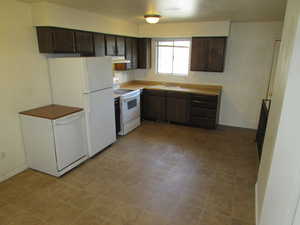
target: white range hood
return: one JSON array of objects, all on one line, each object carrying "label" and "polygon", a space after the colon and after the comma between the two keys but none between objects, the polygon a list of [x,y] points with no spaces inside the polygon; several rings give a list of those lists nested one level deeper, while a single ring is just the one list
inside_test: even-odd
[{"label": "white range hood", "polygon": [[124,56],[113,56],[112,59],[113,64],[125,64],[130,63],[130,60],[126,60]]}]

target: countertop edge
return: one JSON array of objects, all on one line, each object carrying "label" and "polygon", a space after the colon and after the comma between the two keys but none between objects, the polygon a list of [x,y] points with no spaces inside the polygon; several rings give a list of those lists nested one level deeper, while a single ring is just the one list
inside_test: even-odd
[{"label": "countertop edge", "polygon": [[[185,86],[183,85],[193,85],[196,87],[194,88],[182,87],[183,90],[174,89],[166,87],[167,88],[161,87],[155,87],[153,86],[165,85],[163,84],[168,82],[163,82],[161,83],[157,82],[154,84],[150,81],[141,81],[129,81],[119,85],[121,88],[132,89],[140,89],[157,90],[168,91],[181,92],[193,94],[202,94],[206,95],[217,96],[221,95],[222,89],[224,87],[217,85],[197,85],[199,86],[193,84],[171,83],[172,84]],[[207,89],[205,90],[201,90],[201,86],[203,89]],[[214,92],[215,93],[210,93],[210,92]],[[145,83],[149,82],[149,84]]]}]

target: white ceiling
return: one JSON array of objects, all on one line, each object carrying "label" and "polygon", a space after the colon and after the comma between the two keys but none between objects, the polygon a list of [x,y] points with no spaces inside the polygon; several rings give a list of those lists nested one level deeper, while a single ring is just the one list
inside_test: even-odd
[{"label": "white ceiling", "polygon": [[[264,21],[283,20],[284,15],[286,0],[47,0],[47,1],[75,8],[94,12],[111,17],[128,20],[139,23],[143,23],[143,15],[147,13],[158,13],[162,15],[162,22],[178,21],[182,22],[191,21],[195,22],[200,21],[228,20],[235,21]],[[28,2],[39,2],[44,0],[22,0]]]}]

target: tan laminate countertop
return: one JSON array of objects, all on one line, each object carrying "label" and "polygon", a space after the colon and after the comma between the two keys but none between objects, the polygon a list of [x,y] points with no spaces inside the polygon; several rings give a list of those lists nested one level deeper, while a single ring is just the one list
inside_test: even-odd
[{"label": "tan laminate countertop", "polygon": [[120,85],[121,88],[134,90],[139,89],[160,90],[171,91],[175,91],[188,93],[201,94],[217,96],[220,95],[220,94],[222,90],[222,86],[214,85],[199,85],[195,84],[173,83],[168,82],[146,81],[142,81],[134,80]]},{"label": "tan laminate countertop", "polygon": [[72,114],[83,110],[82,108],[72,107],[60,105],[51,104],[53,105],[49,105],[33,109],[21,112],[19,113],[21,114],[30,116],[43,118],[53,120]]}]

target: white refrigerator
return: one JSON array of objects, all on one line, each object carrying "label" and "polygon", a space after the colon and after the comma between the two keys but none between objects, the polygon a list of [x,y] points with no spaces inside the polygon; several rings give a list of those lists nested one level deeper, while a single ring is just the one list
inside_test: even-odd
[{"label": "white refrigerator", "polygon": [[87,133],[89,156],[91,157],[101,151],[106,147],[112,144],[116,140],[114,103],[113,90],[113,82],[112,57],[67,57],[65,58],[49,58],[49,66],[53,103],[70,106],[80,107],[84,108],[86,115]]}]

